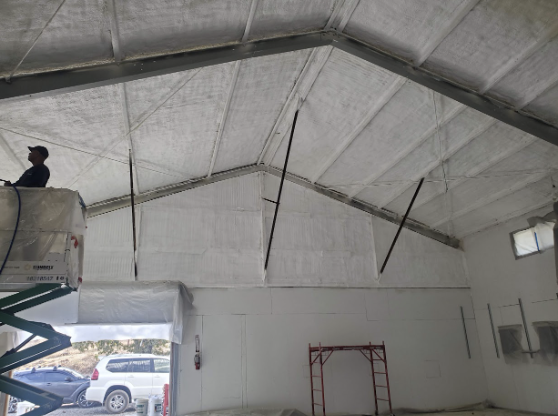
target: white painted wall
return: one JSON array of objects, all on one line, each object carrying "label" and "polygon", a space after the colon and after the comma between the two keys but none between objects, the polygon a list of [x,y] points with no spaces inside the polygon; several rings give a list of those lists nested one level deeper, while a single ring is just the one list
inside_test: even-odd
[{"label": "white painted wall", "polygon": [[[545,364],[536,354],[534,359],[525,354],[524,363],[506,364],[502,356],[497,358],[486,305],[490,302],[495,326],[518,324],[523,324],[517,298],[522,300],[533,349],[537,350],[539,346],[538,337],[531,323],[544,320],[558,321],[558,307],[556,274],[553,251],[514,260],[509,233],[528,227],[526,218],[535,215],[544,215],[552,209],[550,206],[537,212],[510,221],[467,238],[464,243],[467,262],[469,270],[473,302],[488,384],[489,400],[499,407],[552,414],[558,414],[558,366]],[[522,336],[523,349],[527,350],[526,336]],[[497,341],[501,352],[500,340],[497,335]]]},{"label": "white painted wall", "polygon": [[[406,229],[402,231],[385,273],[378,280],[378,270],[397,231],[396,225],[292,183],[285,183],[268,269],[264,280],[263,265],[275,206],[262,198],[276,200],[280,179],[260,173],[231,179],[147,202],[136,207],[138,242],[138,280],[180,280],[189,287],[320,286],[333,287],[468,287],[464,253]],[[84,281],[134,281],[131,216],[130,209],[121,209],[89,220],[85,248]]]},{"label": "white painted wall", "polygon": [[[296,408],[310,413],[310,386],[308,360],[308,344],[349,344],[386,343],[393,402],[394,408],[437,409],[473,404],[485,400],[487,394],[483,366],[469,291],[465,289],[366,289],[259,288],[255,289],[193,289],[194,308],[186,324],[185,342],[180,348],[180,360],[178,415],[204,410],[244,407]],[[373,411],[370,365],[358,352],[336,352],[324,366],[327,412],[369,413]],[[194,337],[200,335],[202,347],[202,367],[199,372],[194,369]],[[472,358],[468,358],[459,306],[464,306]]]}]

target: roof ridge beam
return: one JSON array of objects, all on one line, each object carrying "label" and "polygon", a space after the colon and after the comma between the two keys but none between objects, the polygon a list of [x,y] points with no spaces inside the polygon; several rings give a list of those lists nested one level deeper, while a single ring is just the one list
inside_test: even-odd
[{"label": "roof ridge beam", "polygon": [[401,88],[402,88],[406,81],[406,79],[397,75],[395,79],[390,85],[372,106],[361,121],[355,126],[351,132],[334,152],[323,164],[315,174],[311,177],[310,182],[314,183],[319,180],[322,175],[330,168],[341,155],[372,121],[376,116]]},{"label": "roof ridge beam", "polygon": [[0,83],[0,101],[18,100],[49,96],[140,79],[250,58],[331,45],[344,51],[413,81],[496,119],[542,139],[554,145],[558,145],[558,128],[544,121],[494,98],[477,92],[442,77],[423,68],[414,67],[404,60],[389,54],[344,34],[320,31],[298,35],[293,35],[252,41],[242,44],[236,43],[156,57],[151,57],[108,64],[45,72],[28,76],[24,75],[13,77],[10,83]]}]

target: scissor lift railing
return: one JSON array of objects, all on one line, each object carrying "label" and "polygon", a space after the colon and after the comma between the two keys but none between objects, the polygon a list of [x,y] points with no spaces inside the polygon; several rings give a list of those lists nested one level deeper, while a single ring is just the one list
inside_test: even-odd
[{"label": "scissor lift railing", "polygon": [[[325,397],[323,370],[323,366],[335,351],[360,351],[371,363],[372,378],[375,406],[375,415],[378,415],[378,401],[386,401],[389,407],[389,413],[393,415],[388,371],[385,347],[384,342],[380,345],[368,345],[346,346],[322,346],[320,342],[319,347],[313,347],[309,343],[309,357],[311,388],[312,408],[312,415],[315,416],[315,405],[322,407],[323,416],[326,416]],[[388,397],[378,397],[378,388],[384,389]],[[321,392],[321,403],[315,401],[315,392]],[[374,362],[383,366],[382,371],[375,371]],[[319,365],[319,374],[315,374],[314,369],[314,365]],[[315,386],[314,379],[319,379],[319,386]],[[377,384],[382,382],[386,384]],[[315,387],[321,387],[320,389]]]},{"label": "scissor lift railing", "polygon": [[[15,315],[16,313],[67,295],[73,291],[69,286],[58,284],[42,284],[14,294],[4,298],[0,299],[0,326],[7,325],[32,334],[24,341],[20,345],[5,353],[0,359],[0,374],[4,373],[42,358],[71,346],[70,337],[55,331],[50,325],[26,320]],[[0,375],[0,391],[18,398],[35,404],[39,407],[27,413],[26,416],[41,416],[58,408],[62,405],[63,398],[53,394],[8,377],[4,375]],[[38,336],[46,340],[31,347],[23,349],[31,340]]]}]

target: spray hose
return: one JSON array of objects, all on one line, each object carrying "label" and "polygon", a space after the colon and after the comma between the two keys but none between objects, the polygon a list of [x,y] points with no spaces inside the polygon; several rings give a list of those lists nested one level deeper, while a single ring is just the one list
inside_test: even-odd
[{"label": "spray hose", "polygon": [[12,184],[11,186],[12,186],[15,191],[17,195],[18,201],[18,209],[17,218],[15,226],[13,235],[7,252],[4,260],[1,267],[0,268],[0,275],[1,275],[7,262],[9,256],[14,243],[18,228],[20,220],[21,210],[21,199],[20,194],[16,186]]}]

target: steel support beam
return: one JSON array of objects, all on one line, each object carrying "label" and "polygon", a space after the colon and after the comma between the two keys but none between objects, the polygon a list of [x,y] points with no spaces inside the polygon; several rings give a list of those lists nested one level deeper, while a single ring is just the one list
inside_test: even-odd
[{"label": "steel support beam", "polygon": [[445,79],[423,68],[417,68],[405,61],[348,36],[330,31],[321,31],[304,34],[280,37],[195,50],[174,54],[87,67],[45,72],[33,75],[16,76],[12,78],[10,83],[0,81],[0,101],[19,100],[49,96],[135,80],[251,58],[331,45],[344,51],[413,81],[496,119],[542,139],[554,145],[558,145],[558,128],[502,102]]},{"label": "steel support beam", "polygon": [[[135,205],[152,200],[225,180],[258,172],[264,172],[281,178],[282,170],[273,167],[262,165],[251,165],[240,168],[214,174],[210,177],[206,177],[196,180],[182,183],[135,195]],[[284,178],[288,181],[355,208],[398,225],[402,222],[402,216],[397,214],[348,197],[344,195],[308,181],[287,172]],[[432,229],[411,219],[407,219],[403,227],[440,242],[454,248],[460,248],[460,240]],[[131,206],[130,195],[93,204],[87,210],[89,218],[105,214],[109,212]]]}]

